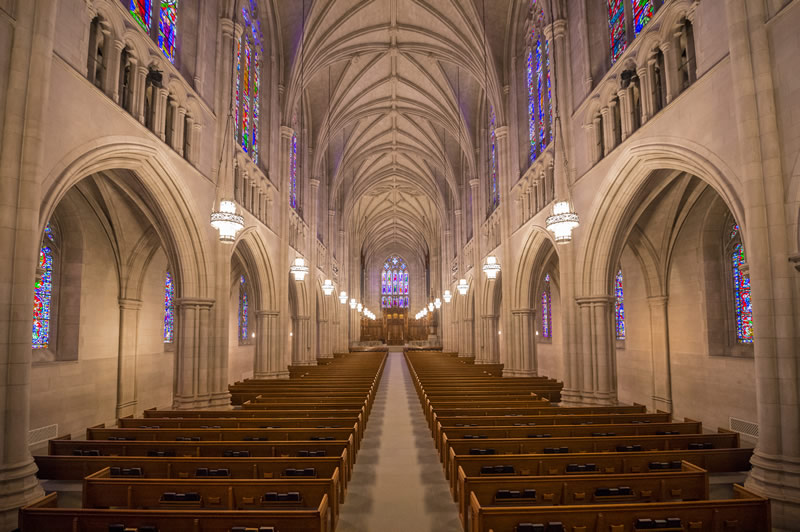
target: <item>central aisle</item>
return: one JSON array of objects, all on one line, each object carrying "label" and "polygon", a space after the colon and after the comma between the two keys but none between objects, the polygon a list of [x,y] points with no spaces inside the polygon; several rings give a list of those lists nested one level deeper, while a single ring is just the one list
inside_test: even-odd
[{"label": "central aisle", "polygon": [[386,364],[348,490],[345,503],[341,508],[337,532],[414,532],[435,531],[440,532],[461,531],[456,505],[453,501],[402,352],[390,352]]}]

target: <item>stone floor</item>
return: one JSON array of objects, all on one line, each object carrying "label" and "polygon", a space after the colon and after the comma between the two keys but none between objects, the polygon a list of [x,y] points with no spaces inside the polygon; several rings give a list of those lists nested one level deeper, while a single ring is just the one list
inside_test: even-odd
[{"label": "stone floor", "polygon": [[452,499],[408,369],[401,352],[390,352],[348,490],[346,502],[342,507],[337,532],[381,531],[386,532],[419,532],[430,531],[445,532],[461,530],[456,505]]}]

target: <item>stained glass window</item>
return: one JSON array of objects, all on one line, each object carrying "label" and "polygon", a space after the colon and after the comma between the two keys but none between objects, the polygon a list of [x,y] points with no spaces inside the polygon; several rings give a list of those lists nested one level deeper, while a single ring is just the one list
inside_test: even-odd
[{"label": "stained glass window", "polygon": [[531,164],[542,153],[549,143],[552,137],[552,123],[551,84],[549,50],[549,42],[544,35],[543,29],[545,25],[543,12],[539,10],[534,16],[533,28],[529,36],[527,64],[528,113],[529,157]]},{"label": "stained glass window", "polygon": [[175,294],[174,287],[174,281],[169,271],[166,274],[164,289],[165,287],[164,304],[164,322],[163,339],[164,343],[172,343],[174,340],[174,298]]},{"label": "stained glass window", "polygon": [[409,302],[409,273],[405,261],[397,255],[393,255],[386,260],[381,275],[381,304],[382,308],[391,308],[395,307],[404,308],[408,308]]},{"label": "stained glass window", "polygon": [[297,208],[297,134],[293,133],[291,141],[290,166],[289,187],[290,199],[289,197],[290,206],[295,209]]},{"label": "stained glass window", "polygon": [[489,121],[490,139],[490,192],[491,208],[498,207],[500,200],[500,196],[498,186],[498,159],[497,148],[496,125],[496,115],[493,106],[490,109]]},{"label": "stained glass window", "polygon": [[624,295],[623,288],[623,275],[621,270],[619,270],[615,278],[615,312],[616,336],[617,340],[624,340],[626,336],[625,321]]},{"label": "stained glass window", "polygon": [[248,295],[246,283],[246,279],[243,274],[240,276],[239,291],[238,327],[239,334],[238,335],[240,342],[248,342],[248,329],[249,307]]},{"label": "stained glass window", "polygon": [[627,39],[625,25],[625,12],[623,0],[607,0],[608,18],[610,38],[611,56],[612,64],[620,57],[627,47]]},{"label": "stained glass window", "polygon": [[655,11],[653,3],[653,0],[632,0],[633,29],[635,37],[642,31],[644,27],[652,18]]},{"label": "stained glass window", "polygon": [[528,126],[529,139],[530,147],[529,145],[530,162],[532,163],[538,155],[536,139],[536,98],[534,82],[534,75],[535,71],[534,62],[534,48],[530,47],[527,56],[527,76],[528,98],[528,117],[529,121]]},{"label": "stained glass window", "polygon": [[551,279],[550,274],[547,274],[544,279],[544,284],[541,296],[541,310],[542,332],[542,338],[552,338],[552,316],[551,293]]},{"label": "stained glass window", "polygon": [[169,60],[174,63],[175,57],[175,44],[177,32],[178,0],[161,0],[160,5],[159,28],[159,47]]},{"label": "stained glass window", "polygon": [[263,54],[261,26],[257,16],[257,8],[255,0],[251,0],[248,6],[242,7],[243,32],[236,44],[236,83],[234,109],[234,117],[236,122],[235,131],[237,141],[245,152],[250,154],[251,158],[257,163],[259,156],[259,123],[261,98],[260,97],[260,69],[263,63],[262,59]]},{"label": "stained glass window", "polygon": [[149,33],[151,26],[152,7],[151,0],[130,0],[129,9],[130,12],[135,21],[144,29]]},{"label": "stained glass window", "polygon": [[54,257],[53,247],[54,243],[53,231],[49,223],[45,229],[45,236],[40,251],[38,268],[41,272],[41,276],[35,281],[34,290],[34,300],[32,334],[32,348],[37,349],[48,348],[52,312],[51,304],[52,300]]},{"label": "stained glass window", "polygon": [[750,277],[742,271],[745,262],[745,258],[742,244],[740,242],[734,246],[731,258],[732,277],[733,281],[734,304],[737,336],[738,343],[749,344],[753,343],[753,321],[751,301]]}]

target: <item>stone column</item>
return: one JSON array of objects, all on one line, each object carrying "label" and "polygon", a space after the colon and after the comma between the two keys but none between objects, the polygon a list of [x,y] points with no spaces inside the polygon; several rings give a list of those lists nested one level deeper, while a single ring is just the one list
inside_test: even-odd
[{"label": "stone column", "polygon": [[[164,120],[164,137],[166,138],[169,132],[169,144],[171,148],[176,149],[178,139],[177,137],[178,109],[178,102],[174,99],[167,99],[166,105],[171,109],[171,113],[167,113],[167,108],[165,105]],[[171,122],[167,124],[167,117],[172,116]]]},{"label": "stone column", "polygon": [[650,313],[651,346],[653,381],[653,409],[671,412],[673,408],[672,399],[670,352],[669,340],[668,309],[668,296],[654,296],[648,298]]},{"label": "stone column", "polygon": [[125,46],[124,41],[118,40],[114,40],[113,45],[107,47],[109,50],[110,55],[107,59],[107,67],[104,85],[106,94],[116,103],[119,103],[119,80],[121,53]]},{"label": "stone column", "polygon": [[754,348],[759,430],[759,439],[751,462],[753,467],[746,483],[747,487],[771,499],[772,525],[777,530],[795,530],[800,519],[800,407],[798,400],[800,381],[797,352],[798,310],[789,287],[796,286],[797,280],[790,261],[788,244],[797,237],[788,231],[784,176],[777,123],[773,67],[775,62],[770,52],[764,3],[741,0],[725,0],[735,114],[738,129],[740,166],[737,170],[743,182],[741,195],[747,224],[743,232],[750,271],[755,330]]},{"label": "stone column", "polygon": [[529,376],[536,376],[538,371],[537,349],[534,335],[535,327],[535,310],[524,308],[512,310],[513,322],[513,326],[511,329],[511,334],[507,341],[515,344],[515,352],[519,354],[512,369],[513,375],[522,377]]},{"label": "stone column", "polygon": [[293,324],[293,340],[294,344],[292,364],[296,366],[316,365],[316,355],[311,351],[310,339],[310,316],[297,316],[292,318]]},{"label": "stone column", "polygon": [[131,113],[143,126],[146,122],[144,113],[145,109],[144,101],[145,101],[146,78],[148,73],[148,68],[143,65],[138,65],[132,74],[133,78],[134,88],[133,86],[131,105]]},{"label": "stone column", "polygon": [[165,141],[166,111],[168,92],[166,88],[161,87],[156,89],[156,95],[154,103],[154,111],[153,132],[163,141]]},{"label": "stone column", "polygon": [[211,368],[209,367],[211,346],[209,339],[209,333],[211,329],[211,310],[215,300],[208,299],[181,298],[175,300],[176,324],[176,339],[173,409],[193,409],[209,407],[211,397]]},{"label": "stone column", "polygon": [[474,343],[475,328],[474,323],[474,319],[470,318],[465,318],[462,322],[462,341],[461,345],[463,346],[460,351],[459,355],[467,358],[475,356]]},{"label": "stone column", "polygon": [[266,310],[257,312],[257,338],[254,365],[254,378],[259,379],[271,379],[288,377],[287,364],[284,354],[280,353],[277,347],[281,344],[278,335],[282,334],[279,327],[279,312]]},{"label": "stone column", "polygon": [[620,104],[620,122],[622,130],[621,133],[621,140],[624,141],[633,132],[633,115],[630,103],[630,87],[625,89],[620,89],[617,93]]},{"label": "stone column", "polygon": [[666,83],[666,102],[668,104],[680,94],[680,90],[678,72],[678,58],[676,57],[677,47],[673,43],[668,41],[661,44],[660,49],[664,55],[664,59]]},{"label": "stone column", "polygon": [[637,69],[636,71],[640,84],[640,97],[642,113],[641,118],[641,124],[643,125],[653,116],[653,104],[652,100],[653,96],[650,76],[649,73],[651,69],[643,66]]},{"label": "stone column", "polygon": [[481,364],[495,364],[500,363],[499,350],[498,327],[499,319],[499,315],[481,315],[482,344],[481,357],[479,361],[476,355],[476,363]]},{"label": "stone column", "polygon": [[138,341],[138,327],[139,311],[142,305],[140,300],[124,298],[119,298],[120,311],[119,320],[119,339],[117,385],[117,396],[116,417],[123,417],[135,414],[137,407],[136,364]]},{"label": "stone column", "polygon": [[182,154],[187,161],[193,164],[195,163],[194,149],[195,125],[194,118],[191,116],[185,116],[184,131],[183,130],[184,140],[184,144],[182,150]]},{"label": "stone column", "polygon": [[581,318],[582,346],[576,361],[582,366],[582,388],[580,392],[584,401],[599,404],[616,404],[616,371],[614,357],[614,351],[611,346],[611,324],[610,319],[612,298],[607,296],[576,298]]},{"label": "stone column", "polygon": [[19,507],[44,495],[35,475],[37,470],[28,447],[30,404],[32,292],[42,228],[39,224],[41,181],[47,172],[42,167],[42,156],[45,143],[46,126],[44,118],[51,86],[50,69],[53,63],[53,38],[55,31],[57,2],[15,2],[14,30],[7,42],[10,46],[9,61],[4,76],[10,89],[1,103],[5,106],[0,143],[0,203],[2,207],[2,232],[0,236],[0,320],[0,365],[3,375],[0,385],[0,397],[3,405],[0,411],[0,450],[0,527],[6,531],[16,528]]},{"label": "stone column", "polygon": [[319,344],[319,358],[324,359],[333,358],[333,354],[331,348],[329,325],[329,320],[325,319],[318,320],[319,326],[319,336],[318,340]]},{"label": "stone column", "polygon": [[187,134],[185,130],[186,114],[186,108],[178,106],[174,121],[173,129],[173,148],[177,151],[179,155],[184,156],[184,135]]},{"label": "stone column", "polygon": [[609,107],[606,106],[601,109],[602,121],[602,125],[603,125],[601,133],[603,137],[603,156],[607,156],[612,150],[615,143],[614,132],[611,114]]}]

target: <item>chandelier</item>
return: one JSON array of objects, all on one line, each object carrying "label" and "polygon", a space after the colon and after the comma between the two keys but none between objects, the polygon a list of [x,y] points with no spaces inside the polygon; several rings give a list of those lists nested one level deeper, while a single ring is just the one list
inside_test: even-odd
[{"label": "chandelier", "polygon": [[496,279],[497,275],[501,269],[496,257],[492,255],[487,257],[486,262],[482,268],[488,279]]},{"label": "chandelier", "polygon": [[341,304],[347,304],[347,295],[346,291],[341,291],[339,295],[339,300]]},{"label": "chandelier", "polygon": [[219,240],[224,243],[234,243],[236,235],[244,226],[244,218],[236,212],[236,206],[233,201],[221,200],[219,211],[212,211],[211,216],[211,224],[219,233]]},{"label": "chandelier", "polygon": [[290,272],[294,277],[296,281],[303,281],[306,275],[309,271],[309,267],[305,265],[305,260],[301,257],[297,257],[294,262],[294,263],[290,268]]},{"label": "chandelier", "polygon": [[325,296],[331,296],[334,290],[334,285],[330,279],[326,279],[323,284],[322,286],[322,290]]},{"label": "chandelier", "polygon": [[551,216],[546,219],[546,228],[554,234],[555,241],[558,243],[567,243],[571,241],[572,237],[572,231],[579,226],[579,218],[578,214],[571,210],[569,202],[565,201],[561,201],[554,204]]},{"label": "chandelier", "polygon": [[467,279],[460,279],[458,284],[457,287],[456,287],[460,295],[466,295],[469,288],[469,286],[466,280]]},{"label": "chandelier", "polygon": [[449,304],[450,303],[452,298],[452,293],[449,291],[451,290],[445,290],[443,296],[444,302]]}]

